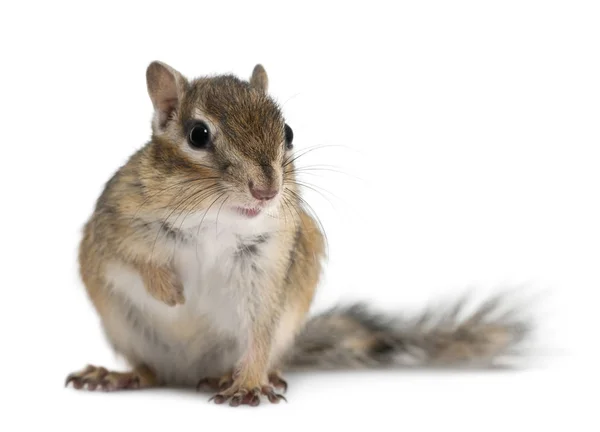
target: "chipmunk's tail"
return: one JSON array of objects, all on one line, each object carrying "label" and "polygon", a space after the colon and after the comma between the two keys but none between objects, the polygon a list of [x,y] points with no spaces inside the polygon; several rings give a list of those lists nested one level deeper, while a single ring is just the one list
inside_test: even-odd
[{"label": "chipmunk's tail", "polygon": [[466,366],[487,367],[502,366],[501,362],[520,357],[531,330],[529,321],[519,317],[518,310],[510,309],[508,300],[503,294],[483,302],[469,313],[466,298],[453,304],[430,309],[412,317],[390,316],[372,311],[363,304],[336,307],[310,319],[287,357],[285,365],[288,370],[410,367],[462,367]]}]

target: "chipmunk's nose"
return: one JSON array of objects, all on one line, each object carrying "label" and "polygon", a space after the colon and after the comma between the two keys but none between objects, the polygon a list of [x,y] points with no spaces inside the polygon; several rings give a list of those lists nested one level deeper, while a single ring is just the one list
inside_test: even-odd
[{"label": "chipmunk's nose", "polygon": [[274,198],[278,193],[278,189],[273,187],[267,188],[263,188],[255,187],[254,183],[251,180],[249,183],[249,188],[252,195],[255,199],[263,201],[268,201]]}]

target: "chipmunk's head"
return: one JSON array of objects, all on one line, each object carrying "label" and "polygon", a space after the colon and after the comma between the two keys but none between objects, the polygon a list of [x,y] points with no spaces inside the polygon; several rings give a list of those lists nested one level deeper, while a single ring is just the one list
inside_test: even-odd
[{"label": "chipmunk's head", "polygon": [[288,164],[293,137],[292,129],[286,124],[280,108],[267,93],[268,79],[264,67],[256,65],[248,81],[229,75],[220,75],[189,80],[173,68],[161,62],[152,62],[147,69],[147,88],[155,110],[152,124],[153,140],[149,160],[168,183],[181,183],[181,189],[167,194],[179,193],[181,197],[188,197],[188,204],[197,208],[205,208],[212,202],[221,210],[236,213],[241,217],[252,218],[280,205],[284,191],[284,179],[292,174],[292,164]]}]

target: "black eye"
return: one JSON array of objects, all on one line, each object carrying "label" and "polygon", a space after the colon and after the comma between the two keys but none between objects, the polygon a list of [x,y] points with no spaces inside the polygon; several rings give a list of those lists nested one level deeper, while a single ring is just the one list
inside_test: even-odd
[{"label": "black eye", "polygon": [[290,151],[293,147],[293,131],[291,127],[287,124],[286,123],[284,129],[285,135],[286,149]]},{"label": "black eye", "polygon": [[210,142],[210,133],[208,127],[202,122],[196,122],[191,125],[188,134],[188,141],[191,147],[195,149],[205,149],[209,146]]}]

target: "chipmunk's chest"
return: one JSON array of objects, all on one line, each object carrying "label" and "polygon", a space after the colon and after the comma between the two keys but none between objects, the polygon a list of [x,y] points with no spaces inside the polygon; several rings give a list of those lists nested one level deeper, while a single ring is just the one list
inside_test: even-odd
[{"label": "chipmunk's chest", "polygon": [[192,310],[194,315],[208,317],[215,331],[239,335],[241,330],[248,327],[249,308],[253,307],[251,300],[260,297],[261,291],[266,289],[265,283],[270,277],[277,254],[274,234],[265,231],[251,232],[242,232],[231,230],[216,231],[214,227],[207,226],[199,235],[197,241],[179,245],[174,257],[174,266],[178,276],[183,284],[186,303],[182,307],[184,314],[187,309]]}]

